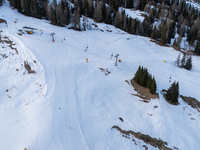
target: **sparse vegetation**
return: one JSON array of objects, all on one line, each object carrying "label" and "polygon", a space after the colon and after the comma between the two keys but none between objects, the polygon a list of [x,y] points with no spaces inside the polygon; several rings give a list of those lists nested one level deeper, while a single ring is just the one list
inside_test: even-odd
[{"label": "sparse vegetation", "polygon": [[[110,129],[115,129],[121,133],[123,137],[125,137],[129,139],[131,138],[131,135],[138,139],[143,141],[148,144],[149,144],[154,147],[159,149],[160,150],[172,150],[172,149],[167,147],[168,143],[163,141],[160,139],[153,138],[148,135],[143,134],[139,132],[135,132],[130,130],[128,131],[123,130],[119,127],[118,126],[114,126]],[[134,138],[132,138],[132,141],[134,141],[136,145],[137,145]]]},{"label": "sparse vegetation", "polygon": [[195,108],[199,111],[197,112],[200,112],[200,103],[197,99],[190,97],[188,97],[181,95],[180,96],[183,100],[184,101],[193,108]]},{"label": "sparse vegetation", "polygon": [[31,70],[31,66],[27,63],[29,62],[24,61],[24,66],[28,72],[29,74],[34,73],[36,72],[33,70]]}]

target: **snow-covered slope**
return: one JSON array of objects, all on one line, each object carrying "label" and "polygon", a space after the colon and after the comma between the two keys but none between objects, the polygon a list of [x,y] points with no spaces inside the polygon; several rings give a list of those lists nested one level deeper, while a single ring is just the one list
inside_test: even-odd
[{"label": "snow-covered slope", "polygon": [[[8,28],[4,23],[0,27],[2,39],[6,36],[15,43],[14,48],[17,48],[18,53],[9,47],[9,44],[1,42],[0,54],[6,54],[7,58],[1,57],[0,64],[0,81],[1,85],[0,92],[0,150],[22,150],[26,148],[30,150],[102,150],[143,149],[144,142],[138,140],[136,145],[132,140],[124,138],[115,130],[111,130],[112,126],[117,125],[126,130],[133,130],[167,142],[170,148],[176,147],[183,150],[198,150],[200,138],[200,113],[185,103],[179,97],[180,105],[174,106],[167,103],[160,92],[170,87],[169,78],[171,75],[173,81],[179,81],[180,89],[180,94],[193,97],[199,100],[200,96],[199,90],[200,86],[199,78],[200,76],[200,58],[193,55],[194,70],[190,71],[176,67],[174,63],[179,53],[171,48],[166,47],[162,47],[151,42],[148,38],[140,37],[124,33],[119,34],[119,30],[111,26],[103,24],[96,24],[100,27],[104,26],[111,30],[102,32],[101,30],[80,32],[50,25],[48,21],[40,20],[30,17],[26,17],[11,9],[7,1],[0,9],[0,13],[3,19],[7,21]],[[139,98],[130,94],[136,93],[130,85],[124,80],[131,80],[140,64],[148,69],[156,78],[160,99],[152,100],[148,103],[141,102]],[[32,35],[24,34],[21,36],[17,34],[17,30],[26,25],[39,29]],[[36,73],[29,75],[23,65],[26,60]],[[118,52],[122,61],[115,67],[115,58],[110,59],[112,52],[115,56]],[[104,68],[111,72],[108,76],[98,68]],[[55,32],[55,42],[53,42],[49,33]],[[151,149],[156,149],[147,143],[146,145]],[[119,121],[119,117],[123,118],[124,122]],[[85,61],[88,57],[88,63]],[[166,63],[162,62],[166,59]]]}]

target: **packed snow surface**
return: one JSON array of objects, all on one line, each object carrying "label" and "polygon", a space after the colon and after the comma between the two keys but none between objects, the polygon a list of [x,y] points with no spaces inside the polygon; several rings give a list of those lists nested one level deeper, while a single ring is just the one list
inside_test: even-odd
[{"label": "packed snow surface", "polygon": [[[112,126],[116,125],[125,130],[131,130],[149,135],[153,138],[161,139],[167,142],[169,147],[173,149],[174,146],[182,150],[198,150],[200,146],[200,114],[197,110],[192,108],[179,98],[180,105],[176,106],[168,104],[161,93],[162,89],[168,89],[173,81],[178,81],[181,95],[194,97],[199,100],[200,96],[200,84],[199,80],[200,76],[200,57],[194,56],[192,58],[194,67],[192,71],[188,71],[177,67],[174,63],[179,53],[172,48],[168,47],[162,47],[152,42],[147,38],[128,34],[112,26],[104,24],[96,24],[100,27],[105,28],[109,28],[109,30],[94,30],[80,32],[64,28],[51,25],[48,21],[25,16],[10,8],[7,0],[0,9],[1,18],[6,20],[7,24],[0,24],[2,40],[4,40],[8,37],[14,43],[13,48],[17,49],[18,53],[5,42],[0,42],[0,66],[0,81],[1,85],[0,92],[0,150],[24,150],[24,148],[31,150],[130,150],[144,149],[144,142],[140,140],[137,141],[137,145],[130,139],[124,138],[117,130],[111,130]],[[140,102],[140,98],[132,95],[138,93],[125,80],[131,81],[139,65],[144,66],[155,78],[157,82],[157,89],[160,99],[153,99],[148,103]],[[29,26],[38,29],[31,35],[27,34],[19,35],[16,32],[24,26]],[[36,74],[29,74],[24,67],[24,61],[28,62]],[[119,58],[123,61],[115,66],[115,57],[111,57],[112,52],[114,56],[119,53]],[[98,68],[105,68],[111,73],[107,75]],[[52,42],[52,37],[48,34],[55,32],[55,42]],[[151,149],[156,149],[147,143],[146,145]],[[124,122],[119,121],[119,117],[123,118]],[[172,81],[169,82],[170,75]],[[158,105],[158,109],[153,107]]]}]

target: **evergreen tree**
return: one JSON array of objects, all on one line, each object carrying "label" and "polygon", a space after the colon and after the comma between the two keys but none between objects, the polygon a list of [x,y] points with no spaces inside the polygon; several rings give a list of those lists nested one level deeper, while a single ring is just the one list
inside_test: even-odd
[{"label": "evergreen tree", "polygon": [[126,8],[133,8],[133,0],[126,0]]},{"label": "evergreen tree", "polygon": [[105,5],[105,0],[102,0],[102,9],[103,21],[105,21],[107,12],[106,3]]},{"label": "evergreen tree", "polygon": [[24,12],[24,13],[26,16],[30,16],[31,15],[30,10],[30,5],[28,0],[22,0],[23,4],[22,3],[23,7],[24,8],[22,8]]},{"label": "evergreen tree", "polygon": [[101,3],[99,2],[97,5],[97,6],[94,11],[94,16],[93,17],[96,22],[102,22],[103,20],[103,16]]},{"label": "evergreen tree", "polygon": [[186,54],[185,52],[181,60],[181,68],[184,68],[186,59]]},{"label": "evergreen tree", "polygon": [[139,83],[139,79],[141,74],[141,66],[139,66],[137,72],[135,74],[134,78],[133,78],[136,83]]},{"label": "evergreen tree", "polygon": [[109,12],[109,8],[106,8],[106,12],[105,23],[110,24],[112,24],[112,20],[110,10]]},{"label": "evergreen tree", "polygon": [[177,82],[178,83],[174,82],[173,82],[171,86],[167,91],[166,98],[167,96],[167,99],[173,103],[177,103],[178,102],[179,92],[179,83]]},{"label": "evergreen tree", "polygon": [[196,53],[194,54],[200,55],[200,38],[198,41],[194,52]]},{"label": "evergreen tree", "polygon": [[184,68],[188,70],[191,70],[192,68],[192,60],[191,55],[187,60],[185,65]]},{"label": "evergreen tree", "polygon": [[152,75],[149,74],[148,76],[147,83],[146,87],[149,89],[150,89],[152,81]]},{"label": "evergreen tree", "polygon": [[153,77],[151,84],[149,90],[150,88],[150,93],[153,94],[156,92],[157,85],[156,84],[155,78]]},{"label": "evergreen tree", "polygon": [[16,5],[18,12],[22,13],[20,12],[22,12],[21,4],[21,0],[17,0],[17,7]]},{"label": "evergreen tree", "polygon": [[147,83],[148,75],[148,71],[145,67],[142,72],[141,81],[140,85],[144,87],[146,87]]},{"label": "evergreen tree", "polygon": [[167,26],[166,23],[162,31],[161,36],[161,43],[165,45],[166,43],[166,34]]},{"label": "evergreen tree", "polygon": [[88,3],[88,12],[87,16],[91,18],[92,18],[94,13],[94,9],[93,0],[89,0]]},{"label": "evergreen tree", "polygon": [[83,4],[83,16],[84,14],[87,18],[88,14],[88,9],[89,5],[88,4],[88,0],[85,0]]},{"label": "evergreen tree", "polygon": [[57,23],[56,18],[56,14],[54,9],[52,5],[50,5],[50,10],[49,15],[51,16],[49,16],[51,23],[51,24],[56,25]]},{"label": "evergreen tree", "polygon": [[157,41],[158,37],[157,33],[158,35],[157,30],[155,25],[154,28],[152,32],[151,36],[155,41],[156,39]]},{"label": "evergreen tree", "polygon": [[176,61],[175,62],[178,67],[180,67],[180,52],[179,54]]},{"label": "evergreen tree", "polygon": [[39,18],[41,19],[42,17],[42,11],[40,6],[39,5],[38,1],[36,0],[31,0],[30,4],[31,2],[30,9],[30,15],[34,17]]}]

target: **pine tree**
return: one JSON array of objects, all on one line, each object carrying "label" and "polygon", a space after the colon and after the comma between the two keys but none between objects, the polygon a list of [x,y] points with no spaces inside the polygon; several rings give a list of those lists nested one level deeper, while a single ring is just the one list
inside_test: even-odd
[{"label": "pine tree", "polygon": [[200,55],[200,38],[198,41],[194,52],[196,53],[194,54]]},{"label": "pine tree", "polygon": [[17,0],[17,8],[18,12],[22,13],[20,12],[22,12],[21,4],[21,0]]},{"label": "pine tree", "polygon": [[99,2],[97,5],[97,6],[94,11],[94,16],[93,17],[96,22],[102,22],[103,20],[103,16],[101,3]]},{"label": "pine tree", "polygon": [[140,85],[144,87],[146,87],[147,83],[147,78],[148,80],[147,76],[148,78],[148,72],[146,68],[144,68],[141,76],[141,81]]},{"label": "pine tree", "polygon": [[133,8],[133,0],[126,0],[126,8]]},{"label": "pine tree", "polygon": [[102,0],[102,9],[103,21],[105,21],[106,17],[106,16],[107,12],[106,14],[107,10],[105,2],[105,0]]},{"label": "pine tree", "polygon": [[185,52],[181,60],[181,68],[184,68],[186,59],[186,55]]},{"label": "pine tree", "polygon": [[149,90],[150,88],[150,93],[153,94],[156,92],[157,85],[156,84],[155,78],[153,77],[151,84]]},{"label": "pine tree", "polygon": [[93,0],[89,0],[88,3],[88,12],[87,16],[91,18],[92,18],[94,13],[94,9]]},{"label": "pine tree", "polygon": [[139,66],[137,72],[136,72],[134,77],[133,80],[137,83],[139,83],[139,79],[141,74],[141,66]]},{"label": "pine tree", "polygon": [[157,30],[155,25],[154,28],[152,32],[151,37],[156,40],[158,39]]},{"label": "pine tree", "polygon": [[166,23],[162,31],[161,36],[161,43],[165,45],[166,43],[166,34],[167,26]]},{"label": "pine tree", "polygon": [[145,86],[149,89],[150,89],[152,81],[152,75],[150,74],[148,74],[147,85]]},{"label": "pine tree", "polygon": [[178,67],[180,67],[180,52],[179,54],[176,61],[175,62]]},{"label": "pine tree", "polygon": [[23,4],[23,7],[24,13],[26,16],[30,16],[31,12],[30,14],[30,5],[28,0],[22,0]]},{"label": "pine tree", "polygon": [[177,82],[178,83],[174,82],[173,82],[169,89],[167,90],[167,94],[166,95],[167,99],[173,103],[177,103],[178,102],[179,92],[179,83]]},{"label": "pine tree", "polygon": [[192,60],[191,55],[187,60],[185,65],[184,68],[188,70],[191,70],[192,68]]},{"label": "pine tree", "polygon": [[105,23],[110,24],[112,24],[112,21],[111,14],[108,8],[106,8],[106,12]]}]

